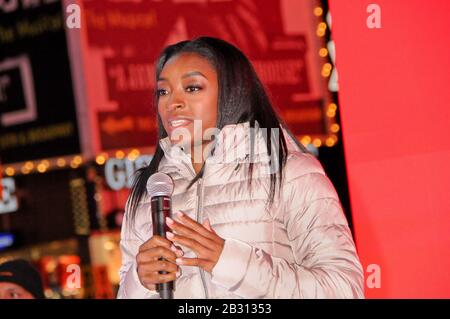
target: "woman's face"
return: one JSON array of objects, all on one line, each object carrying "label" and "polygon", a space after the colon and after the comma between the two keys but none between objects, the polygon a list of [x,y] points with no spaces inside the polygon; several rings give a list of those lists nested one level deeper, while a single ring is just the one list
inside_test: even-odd
[{"label": "woman's face", "polygon": [[[217,72],[209,62],[204,58],[194,53],[183,53],[173,57],[168,60],[162,70],[157,83],[157,93],[159,97],[158,107],[158,111],[164,127],[172,143],[176,142],[180,143],[181,139],[177,135],[181,132],[183,135],[182,145],[191,145],[194,141],[196,145],[209,142],[209,139],[203,140],[205,130],[216,126],[218,103],[218,85]],[[189,135],[185,140],[184,133],[187,129]]]}]

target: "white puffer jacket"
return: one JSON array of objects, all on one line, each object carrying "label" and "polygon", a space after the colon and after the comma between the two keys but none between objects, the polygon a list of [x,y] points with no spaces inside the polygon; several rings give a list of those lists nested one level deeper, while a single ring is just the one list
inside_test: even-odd
[{"label": "white puffer jacket", "polygon": [[[330,181],[326,176],[320,163],[312,155],[301,152],[286,133],[289,152],[284,174],[280,197],[276,196],[273,205],[270,209],[266,206],[271,181],[267,168],[267,149],[260,129],[256,137],[255,144],[253,178],[250,192],[248,186],[248,164],[238,164],[250,155],[250,136],[241,132],[247,132],[248,123],[226,126],[218,135],[215,154],[207,159],[203,178],[186,191],[188,185],[195,175],[190,158],[179,146],[172,146],[167,137],[159,142],[165,154],[158,171],[169,174],[174,181],[175,187],[172,199],[173,212],[180,210],[201,223],[208,218],[213,228],[225,241],[224,249],[211,274],[196,267],[181,266],[182,274],[176,281],[175,298],[363,298],[363,271],[357,255],[350,231],[337,195]],[[157,292],[146,289],[139,281],[136,270],[136,255],[140,246],[152,236],[151,212],[149,198],[145,197],[138,207],[134,229],[129,229],[126,219],[123,224],[121,241],[122,257],[121,278],[118,298],[160,298]],[[183,246],[185,257],[196,257],[193,252]]]}]

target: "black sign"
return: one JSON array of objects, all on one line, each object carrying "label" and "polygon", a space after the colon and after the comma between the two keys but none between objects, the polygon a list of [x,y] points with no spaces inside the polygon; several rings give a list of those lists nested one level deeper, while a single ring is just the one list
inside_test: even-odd
[{"label": "black sign", "polygon": [[0,158],[3,163],[9,163],[79,153],[80,149],[75,106],[65,30],[63,8],[60,1],[45,1],[34,7],[27,7],[19,6],[14,10],[0,12]]}]

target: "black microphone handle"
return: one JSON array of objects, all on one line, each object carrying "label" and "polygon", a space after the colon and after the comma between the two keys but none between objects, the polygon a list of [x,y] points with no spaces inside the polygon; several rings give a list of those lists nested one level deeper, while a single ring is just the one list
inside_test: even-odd
[{"label": "black microphone handle", "polygon": [[[156,196],[151,199],[152,222],[153,224],[153,234],[155,234],[165,238],[166,236],[166,232],[171,230],[167,226],[165,220],[166,217],[171,217],[171,198],[166,196]],[[167,283],[156,284],[156,289],[160,294],[161,299],[173,299],[174,281],[166,282]],[[160,271],[159,274],[167,274],[167,271]],[[160,260],[164,260],[164,258],[160,258]]]}]

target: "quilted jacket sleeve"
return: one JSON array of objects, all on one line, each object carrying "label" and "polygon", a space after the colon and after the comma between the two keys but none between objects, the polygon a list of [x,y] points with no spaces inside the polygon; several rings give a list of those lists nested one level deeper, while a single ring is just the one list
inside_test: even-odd
[{"label": "quilted jacket sleeve", "polygon": [[324,173],[320,163],[310,155],[295,155],[288,164],[285,184],[282,191],[282,208],[279,216],[283,221],[294,256],[295,262],[288,263],[285,259],[272,256],[266,252],[236,239],[226,239],[222,254],[212,273],[212,281],[245,298],[364,298],[364,282],[362,269],[350,231],[337,195],[331,183]]},{"label": "quilted jacket sleeve", "polygon": [[126,217],[129,215],[126,211],[122,226],[120,246],[122,255],[122,264],[119,272],[120,278],[120,284],[117,299],[142,299],[159,298],[159,292],[149,290],[140,283],[136,268],[136,258],[140,245],[142,245],[144,241],[138,236],[137,230],[131,229]]}]

